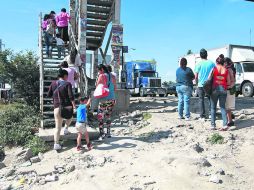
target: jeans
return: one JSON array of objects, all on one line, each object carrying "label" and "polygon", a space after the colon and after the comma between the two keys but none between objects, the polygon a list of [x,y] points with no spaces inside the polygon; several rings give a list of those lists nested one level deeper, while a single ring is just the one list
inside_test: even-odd
[{"label": "jeans", "polygon": [[[199,104],[200,118],[205,118],[206,114],[205,116],[205,92],[203,88],[204,87],[198,87],[197,91],[199,99]],[[210,96],[208,96],[209,109],[211,107]]]},{"label": "jeans", "polygon": [[58,54],[58,58],[61,58],[61,54],[62,54],[64,58],[65,56],[65,47],[63,45],[59,45],[57,46]]},{"label": "jeans", "polygon": [[227,122],[227,118],[225,106],[227,96],[227,92],[224,88],[223,86],[219,86],[214,89],[212,94],[211,97],[211,125],[215,127],[216,126],[215,122],[216,116],[216,109],[218,100],[219,100],[220,110],[221,108],[221,113],[223,121],[223,126],[226,126],[228,121]]},{"label": "jeans", "polygon": [[185,115],[188,119],[190,116],[190,109],[189,111],[190,103],[190,99],[192,92],[192,87],[183,85],[179,86],[177,86],[176,89],[178,97],[178,109],[179,117],[183,117],[183,109],[185,113]]},{"label": "jeans", "polygon": [[46,50],[47,56],[50,56],[52,49],[53,36],[47,32],[45,30],[44,32],[44,39],[46,46]]}]

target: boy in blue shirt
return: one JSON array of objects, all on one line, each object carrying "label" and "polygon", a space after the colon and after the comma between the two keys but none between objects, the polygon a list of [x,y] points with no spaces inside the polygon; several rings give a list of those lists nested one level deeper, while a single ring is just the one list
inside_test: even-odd
[{"label": "boy in blue shirt", "polygon": [[89,151],[92,149],[92,146],[89,139],[89,134],[88,134],[86,126],[87,126],[87,107],[90,106],[90,98],[87,102],[87,98],[85,97],[80,97],[79,99],[80,103],[79,107],[77,109],[77,115],[76,128],[78,133],[77,142],[77,149],[79,152],[82,148],[81,142],[82,138],[82,135],[85,135],[86,143],[87,143],[87,147]]}]

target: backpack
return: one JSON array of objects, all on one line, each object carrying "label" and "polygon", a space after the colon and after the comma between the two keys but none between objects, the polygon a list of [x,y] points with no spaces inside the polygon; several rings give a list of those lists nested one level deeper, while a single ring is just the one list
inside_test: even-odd
[{"label": "backpack", "polygon": [[55,28],[53,24],[53,21],[51,20],[50,19],[46,29],[46,32],[52,35],[54,34]]}]

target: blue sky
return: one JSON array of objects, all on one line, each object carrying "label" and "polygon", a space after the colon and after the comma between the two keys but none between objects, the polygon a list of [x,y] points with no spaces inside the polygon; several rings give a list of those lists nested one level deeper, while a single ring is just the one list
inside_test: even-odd
[{"label": "blue sky", "polygon": [[[254,44],[254,24],[253,20],[254,10],[254,3],[247,2],[243,0],[161,0],[154,1],[150,0],[122,0],[122,12],[121,19],[124,26],[124,44],[137,50],[132,50],[126,56],[126,60],[144,59],[146,60],[154,58],[158,63],[158,71],[164,80],[175,80],[175,71],[178,66],[178,58],[186,53],[189,48],[196,53],[202,48],[213,48],[220,47],[226,44],[233,44],[250,45],[250,28],[253,31],[252,44]],[[25,50],[32,50],[37,51],[38,37],[38,16],[40,12],[48,12],[52,10],[59,12],[62,7],[68,7],[69,0],[9,0],[7,1],[1,0],[0,11],[1,24],[0,31],[0,37],[6,45],[6,47],[16,51]]]}]

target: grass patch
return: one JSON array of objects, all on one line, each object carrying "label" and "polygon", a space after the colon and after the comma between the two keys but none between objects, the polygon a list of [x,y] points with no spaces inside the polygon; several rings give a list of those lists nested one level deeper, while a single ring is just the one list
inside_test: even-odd
[{"label": "grass patch", "polygon": [[33,156],[39,155],[37,154],[41,152],[42,153],[43,153],[49,150],[49,147],[43,140],[36,136],[34,136],[34,137],[27,141],[25,147],[30,148],[32,150]]},{"label": "grass patch", "polygon": [[152,114],[150,113],[146,113],[148,112],[144,113],[143,114],[143,119],[146,121],[152,118]]},{"label": "grass patch", "polygon": [[46,143],[34,135],[35,131],[39,128],[39,124],[40,120],[39,115],[35,108],[25,104],[17,103],[13,103],[15,104],[1,105],[0,114],[0,147],[9,146],[9,147],[18,146],[23,146],[31,148],[34,155],[36,155],[40,152],[44,152],[48,149]]},{"label": "grass patch", "polygon": [[211,144],[223,144],[224,142],[224,137],[217,133],[216,133],[212,135],[208,140]]}]

